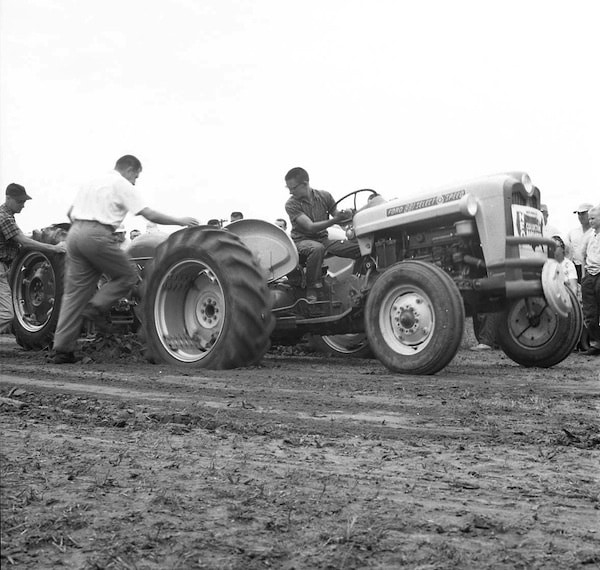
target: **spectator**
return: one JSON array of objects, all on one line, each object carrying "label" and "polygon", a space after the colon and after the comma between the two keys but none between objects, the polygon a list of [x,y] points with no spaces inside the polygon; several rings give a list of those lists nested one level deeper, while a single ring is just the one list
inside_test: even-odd
[{"label": "spectator", "polygon": [[121,245],[122,249],[125,245],[126,237],[126,232],[125,228],[123,224],[121,224],[114,233],[114,235],[117,240]]},{"label": "spectator", "polygon": [[470,350],[475,351],[483,351],[490,350],[497,347],[496,339],[497,333],[496,333],[499,321],[503,314],[502,312],[495,312],[491,313],[486,313],[476,314],[473,318],[473,323],[474,333],[478,342],[478,344],[471,347]]},{"label": "spectator", "polygon": [[130,241],[132,241],[141,235],[141,234],[140,230],[136,229],[132,229],[130,232]]},{"label": "spectator", "polygon": [[218,219],[209,219],[207,223],[207,225],[212,226],[219,228],[223,227],[222,226],[222,224],[220,220]]},{"label": "spectator", "polygon": [[573,212],[578,215],[579,226],[570,230],[567,235],[566,244],[566,256],[574,262],[578,277],[578,282],[581,284],[584,253],[585,244],[592,232],[588,218],[588,211],[593,205],[589,203],[583,203]]},{"label": "spectator", "polygon": [[5,194],[5,201],[0,207],[0,333],[10,331],[14,315],[9,279],[10,267],[21,247],[27,247],[47,253],[65,253],[65,247],[63,243],[52,245],[36,241],[24,235],[16,223],[14,215],[22,211],[26,201],[32,199],[21,184],[12,183],[7,186]]},{"label": "spectator", "polygon": [[287,222],[285,219],[281,218],[277,218],[275,221],[275,225],[276,225],[282,229],[282,230],[287,231]]},{"label": "spectator", "polygon": [[599,322],[600,316],[600,205],[591,208],[587,211],[590,228],[592,233],[589,237],[584,255],[584,268],[585,272],[581,286],[584,321],[589,333],[590,341],[590,348],[585,354],[595,356],[600,355],[600,326]]},{"label": "spectator", "polygon": [[[74,348],[81,329],[81,322],[84,317],[96,322],[100,331],[106,321],[106,314],[115,301],[127,295],[137,280],[137,275],[128,258],[113,234],[120,225],[128,212],[139,215],[156,224],[191,226],[197,225],[198,221],[190,217],[174,217],[147,207],[143,198],[136,190],[134,185],[142,170],[141,162],[133,155],[126,155],[118,159],[113,170],[102,175],[81,187],[69,211],[72,225],[67,237],[67,250],[64,291],[54,341],[54,363],[59,364],[76,362]],[[96,287],[102,273],[110,280],[102,287]]]},{"label": "spectator", "polygon": [[540,209],[543,215],[544,222],[543,229],[543,235],[549,237],[558,236],[562,236],[562,232],[556,227],[548,223],[549,213],[547,204],[541,204]]},{"label": "spectator", "polygon": [[285,177],[286,186],[291,196],[287,201],[285,207],[292,226],[291,236],[294,241],[300,255],[306,259],[306,279],[307,293],[306,298],[311,302],[317,301],[322,294],[323,285],[322,278],[322,262],[326,252],[345,258],[357,258],[361,255],[357,242],[353,240],[332,240],[328,238],[327,228],[349,219],[353,214],[348,211],[340,211],[335,208],[335,201],[330,193],[312,188],[309,183],[309,175],[305,169],[297,167],[290,170]]},{"label": "spectator", "polygon": [[565,283],[577,296],[579,284],[578,286],[576,267],[573,262],[569,259],[565,257],[565,243],[559,235],[555,235],[551,237],[556,243],[555,253],[554,256],[556,260],[560,265],[564,276],[565,276]]},{"label": "spectator", "polygon": [[241,220],[244,218],[243,213],[239,211],[232,211],[230,215],[230,222]]}]

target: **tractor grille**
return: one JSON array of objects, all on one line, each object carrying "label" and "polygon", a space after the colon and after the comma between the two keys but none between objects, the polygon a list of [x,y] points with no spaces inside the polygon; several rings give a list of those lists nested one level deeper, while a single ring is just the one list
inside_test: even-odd
[{"label": "tractor grille", "polygon": [[520,205],[527,206],[539,209],[539,201],[536,193],[529,197],[523,194],[519,190],[515,190],[512,192],[512,196],[511,200],[513,205]]}]

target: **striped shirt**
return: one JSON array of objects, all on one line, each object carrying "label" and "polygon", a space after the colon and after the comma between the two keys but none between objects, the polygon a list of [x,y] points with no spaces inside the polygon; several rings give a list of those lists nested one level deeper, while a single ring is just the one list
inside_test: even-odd
[{"label": "striped shirt", "polygon": [[21,233],[21,231],[15,221],[14,215],[7,207],[5,203],[0,206],[0,261],[1,261],[9,265],[17,255],[20,247],[20,245],[16,240],[12,239]]},{"label": "striped shirt", "polygon": [[334,210],[335,201],[329,192],[319,190],[311,189],[308,198],[298,199],[293,196],[288,199],[286,203],[285,208],[292,225],[291,236],[294,241],[307,240],[317,240],[326,239],[328,235],[327,229],[315,233],[307,233],[298,226],[297,221],[302,214],[306,215],[314,222],[325,221],[329,219]]}]

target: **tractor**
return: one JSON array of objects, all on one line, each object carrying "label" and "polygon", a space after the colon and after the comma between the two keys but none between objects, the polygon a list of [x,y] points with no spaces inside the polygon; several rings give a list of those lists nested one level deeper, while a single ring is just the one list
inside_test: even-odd
[{"label": "tractor", "polygon": [[[251,365],[259,361],[272,343],[293,345],[308,334],[315,346],[341,356],[374,356],[394,373],[423,375],[439,372],[453,359],[461,343],[466,318],[489,312],[502,312],[496,339],[506,356],[523,366],[550,367],[564,360],[578,343],[584,323],[578,301],[566,285],[559,265],[553,258],[554,242],[544,235],[539,191],[526,173],[512,171],[400,198],[386,199],[370,188],[353,191],[337,201],[336,206],[352,209],[353,215],[341,235],[358,241],[362,257],[355,260],[326,257],[324,265],[324,295],[317,301],[307,299],[302,262],[291,238],[277,226],[261,220],[247,219],[234,222],[223,229],[207,226],[182,229],[172,234],[148,233],[131,242],[128,252],[139,273],[139,286],[111,310],[112,323],[139,329],[150,361],[200,369],[225,369]],[[63,258],[24,249],[12,266],[11,281],[15,311],[14,332],[22,347],[40,349],[51,345],[62,291]]]}]

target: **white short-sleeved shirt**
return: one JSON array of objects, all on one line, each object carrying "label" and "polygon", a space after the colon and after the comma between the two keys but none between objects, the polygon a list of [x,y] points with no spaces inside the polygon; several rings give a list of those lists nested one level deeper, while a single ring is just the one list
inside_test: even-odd
[{"label": "white short-sleeved shirt", "polygon": [[586,245],[589,238],[593,233],[593,229],[589,228],[585,233],[580,225],[579,227],[575,228],[568,232],[566,243],[567,251],[564,253],[577,265],[583,265]]},{"label": "white short-sleeved shirt", "polygon": [[576,268],[573,262],[569,258],[564,258],[560,264],[563,274],[565,278],[565,282],[567,282],[571,279],[578,279]]},{"label": "white short-sleeved shirt", "polygon": [[112,226],[116,229],[121,225],[127,213],[137,214],[147,206],[144,202],[134,186],[117,171],[113,170],[82,186],[76,195],[71,212],[71,220],[89,220]]},{"label": "white short-sleeved shirt", "polygon": [[585,262],[585,270],[587,274],[594,275],[600,274],[600,232],[594,232],[594,233],[587,242]]}]

